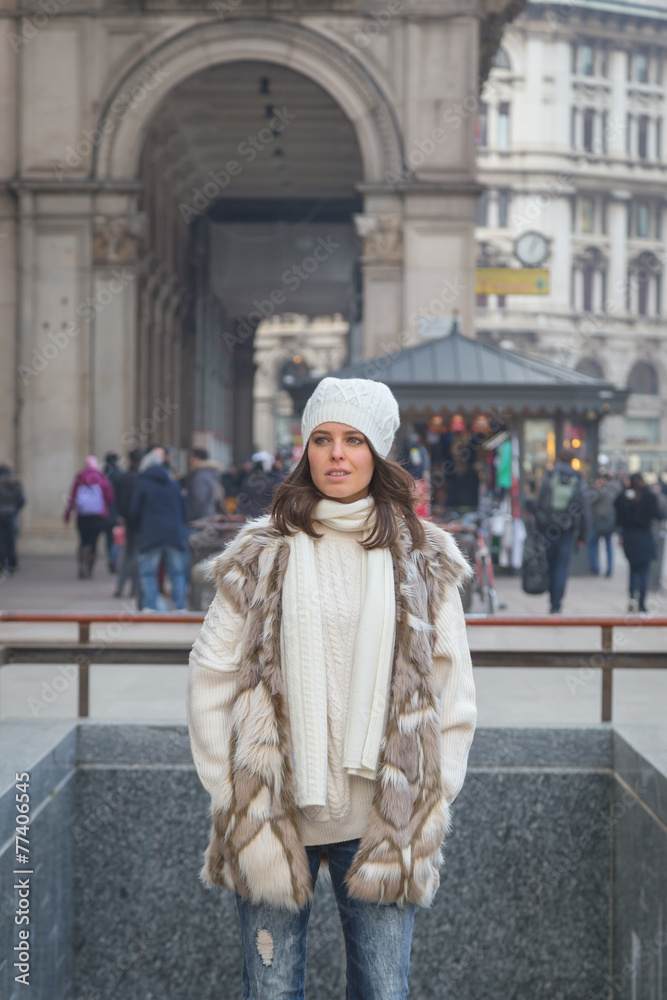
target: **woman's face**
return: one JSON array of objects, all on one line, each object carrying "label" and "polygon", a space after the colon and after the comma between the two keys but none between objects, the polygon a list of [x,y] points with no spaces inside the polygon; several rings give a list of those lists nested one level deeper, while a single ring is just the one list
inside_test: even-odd
[{"label": "woman's face", "polygon": [[351,426],[335,422],[329,422],[318,425],[313,431],[309,439],[307,452],[312,480],[317,489],[326,496],[344,503],[350,503],[368,496],[369,486],[374,470],[374,458],[364,435]]}]

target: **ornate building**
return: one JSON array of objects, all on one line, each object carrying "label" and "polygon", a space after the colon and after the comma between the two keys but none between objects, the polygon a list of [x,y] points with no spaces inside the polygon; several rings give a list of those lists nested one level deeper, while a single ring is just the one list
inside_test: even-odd
[{"label": "ornate building", "polygon": [[555,360],[631,389],[625,417],[611,417],[603,423],[603,450],[655,472],[667,466],[667,399],[665,241],[667,181],[664,116],[667,93],[667,4],[662,0],[639,5],[621,0],[547,2],[530,2],[518,19],[507,28],[482,94],[477,123],[478,177],[487,189],[478,201],[477,230],[478,264],[505,267],[520,266],[514,251],[517,238],[526,233],[535,234],[522,242],[525,265],[548,267],[550,286],[548,295],[479,295],[477,300],[476,335],[492,343],[511,342],[517,349]]},{"label": "ornate building", "polygon": [[205,443],[218,458],[243,460],[253,447],[253,335],[260,322],[278,314],[341,315],[352,328],[353,356],[376,356],[397,340],[415,338],[420,313],[454,298],[468,329],[474,314],[475,111],[480,87],[507,22],[524,0],[277,0],[147,0],[138,6],[127,0],[31,0],[0,18],[0,320],[0,459],[14,464],[26,485],[25,535],[42,551],[63,547],[59,518],[63,492],[84,457],[157,441],[181,448]]}]

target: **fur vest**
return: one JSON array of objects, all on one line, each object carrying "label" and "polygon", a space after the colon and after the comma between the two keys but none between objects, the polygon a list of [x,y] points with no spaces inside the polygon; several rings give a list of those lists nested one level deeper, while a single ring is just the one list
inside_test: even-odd
[{"label": "fur vest", "polygon": [[[211,797],[212,829],[201,877],[207,885],[223,885],[244,897],[292,909],[303,907],[312,897],[312,883],[305,849],[300,836],[291,755],[289,718],[280,665],[281,592],[289,553],[288,542],[265,516],[244,527],[214,564],[215,579],[224,599],[245,618],[228,765]],[[433,685],[433,625],[440,603],[467,573],[467,566],[453,539],[441,529],[425,521],[426,543],[411,551],[410,535],[405,528],[392,551],[397,606],[396,636],[388,721],[380,752],[372,809],[356,856],[347,876],[348,893],[355,898],[380,903],[412,903],[429,906],[438,887],[442,842],[449,826],[449,809],[441,782],[439,701]]]}]

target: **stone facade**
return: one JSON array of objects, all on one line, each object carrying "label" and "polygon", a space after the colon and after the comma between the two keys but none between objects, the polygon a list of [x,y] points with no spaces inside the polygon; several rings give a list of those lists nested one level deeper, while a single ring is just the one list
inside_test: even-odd
[{"label": "stone facade", "polygon": [[[363,313],[362,356],[380,354],[384,343],[415,338],[418,316],[457,289],[455,305],[469,330],[473,321],[474,213],[478,187],[475,177],[474,116],[481,74],[488,65],[504,23],[518,8],[507,0],[388,0],[266,4],[265,0],[145,3],[140,10],[124,0],[103,0],[94,6],[33,0],[18,14],[13,10],[1,19],[0,104],[0,351],[0,459],[16,466],[30,500],[23,516],[24,550],[58,551],[70,544],[59,525],[63,494],[86,453],[124,452],[130,446],[158,440],[181,449],[205,440],[219,457],[242,458],[251,443],[253,326],[229,310],[212,292],[206,265],[206,216],[217,199],[258,199],[347,197],[364,245],[358,257]],[[310,102],[296,127],[270,87],[282,75],[301,80]],[[237,120],[255,93],[266,120]],[[328,114],[335,126],[317,131]],[[285,311],[300,312],[298,298]],[[244,147],[248,166],[236,154]]]},{"label": "stone facade", "polygon": [[506,30],[482,94],[477,129],[479,179],[487,188],[478,205],[477,236],[478,264],[517,267],[513,243],[523,232],[535,232],[546,239],[550,287],[548,296],[479,296],[476,314],[477,335],[494,342],[511,341],[518,350],[535,353],[633,389],[625,416],[606,419],[601,447],[609,455],[656,472],[667,466],[667,420],[664,318],[667,313],[665,258],[667,156],[665,150],[665,105],[667,98],[667,8],[663,2],[640,6],[627,2],[589,4],[575,1],[560,5],[532,1]]}]

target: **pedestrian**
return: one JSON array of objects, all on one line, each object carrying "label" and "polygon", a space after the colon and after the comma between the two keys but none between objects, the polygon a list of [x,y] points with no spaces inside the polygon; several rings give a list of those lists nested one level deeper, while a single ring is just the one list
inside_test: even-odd
[{"label": "pedestrian", "polygon": [[273,456],[269,455],[269,459],[261,459],[256,456],[269,453],[259,453],[253,456],[251,470],[246,475],[242,482],[237,498],[235,513],[243,515],[247,518],[255,518],[268,511],[271,507],[273,496],[282,479],[282,473],[273,468],[274,463]]},{"label": "pedestrian", "polygon": [[[118,523],[118,511],[115,499],[115,489],[114,491],[114,500],[109,506],[107,521],[105,529],[108,568],[110,573],[115,573],[117,568],[118,547],[114,539],[113,530]],[[114,487],[117,480],[123,472],[118,464],[119,456],[116,452],[111,451],[106,453],[104,466],[102,471]]]},{"label": "pedestrian", "polygon": [[210,517],[221,511],[225,496],[222,484],[222,464],[210,459],[208,451],[202,448],[192,448],[189,455],[190,471],[184,482],[187,493],[187,520],[189,524],[200,519]]},{"label": "pedestrian", "polygon": [[0,571],[3,575],[14,574],[18,568],[18,563],[16,549],[16,521],[19,510],[25,505],[25,498],[21,484],[13,475],[11,467],[4,464],[0,466]]},{"label": "pedestrian", "polygon": [[186,585],[189,562],[187,546],[186,506],[181,487],[174,481],[165,465],[165,451],[157,446],[142,459],[129,507],[129,523],[136,532],[138,540],[138,562],[142,610],[158,610],[159,599],[158,592],[158,573],[162,559],[171,582],[171,599],[176,608],[185,609]]},{"label": "pedestrian", "polygon": [[622,488],[621,483],[606,472],[601,472],[596,479],[590,496],[591,524],[588,542],[590,568],[592,575],[600,575],[599,552],[599,545],[600,539],[604,539],[606,550],[606,577],[611,577],[613,573],[613,534],[616,523],[616,514],[614,502]]},{"label": "pedestrian", "polygon": [[646,599],[651,559],[657,558],[657,549],[652,532],[652,521],[664,519],[665,515],[659,506],[657,496],[648,489],[641,474],[635,473],[630,476],[629,487],[616,497],[615,504],[617,523],[622,532],[623,549],[629,564],[629,596],[628,611],[646,613]]},{"label": "pedestrian", "polygon": [[76,509],[77,519],[76,523],[80,541],[78,552],[78,574],[80,578],[88,578],[92,576],[95,562],[98,536],[105,530],[109,509],[114,500],[113,488],[107,477],[103,475],[96,457],[91,455],[86,458],[84,468],[75,476],[63,520],[68,523],[72,512]]},{"label": "pedestrian", "polygon": [[576,455],[571,449],[565,448],[559,453],[558,460],[542,480],[535,511],[538,534],[542,536],[541,543],[546,553],[549,575],[550,613],[560,613],[568,576],[570,563],[575,544],[583,547],[587,537],[590,520],[590,511],[582,475],[573,466]]},{"label": "pedestrian", "polygon": [[462,785],[476,718],[472,672],[458,585],[467,576],[466,564],[449,534],[415,515],[412,479],[406,470],[386,458],[399,422],[397,403],[386,385],[370,380],[324,378],[308,401],[302,418],[303,458],[276,492],[270,513],[245,526],[214,564],[217,592],[191,654],[188,694],[188,717],[194,764],[212,799],[213,830],[201,877],[210,885],[222,885],[236,892],[244,955],[244,996],[259,1000],[304,996],[306,933],[315,882],[322,859],[327,857],[347,950],[347,996],[369,1000],[398,1000],[407,997],[411,936],[416,905],[429,906],[438,887],[442,840],[449,824],[449,807]]},{"label": "pedestrian", "polygon": [[114,597],[121,597],[127,580],[131,580],[131,596],[139,597],[137,532],[135,526],[130,519],[130,506],[139,471],[139,465],[143,456],[143,451],[140,447],[128,452],[128,468],[118,476],[113,485],[116,504],[118,512],[118,520],[125,526],[125,543]]}]

